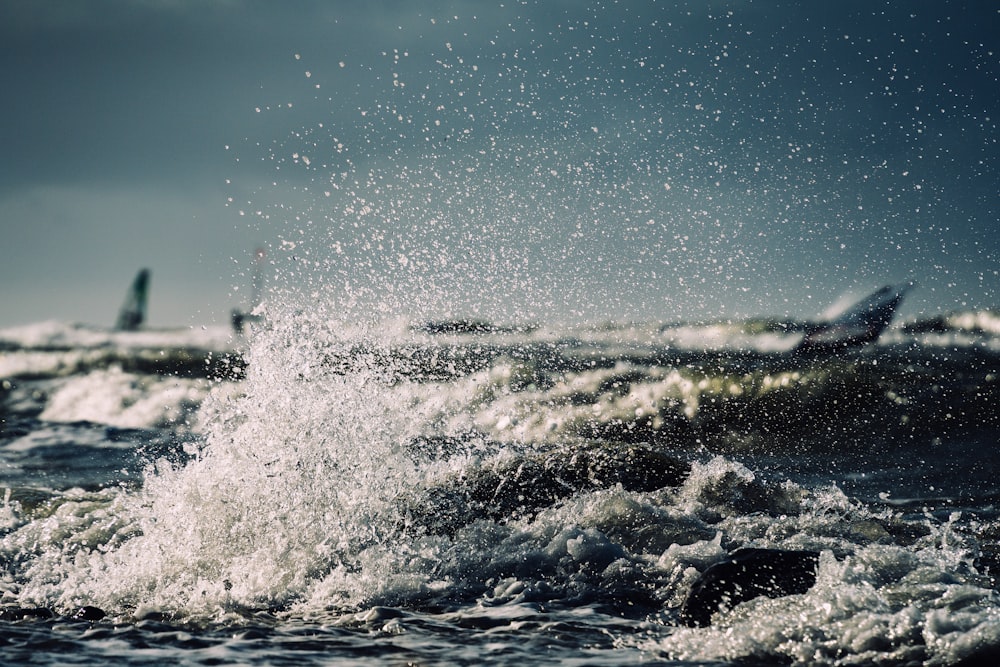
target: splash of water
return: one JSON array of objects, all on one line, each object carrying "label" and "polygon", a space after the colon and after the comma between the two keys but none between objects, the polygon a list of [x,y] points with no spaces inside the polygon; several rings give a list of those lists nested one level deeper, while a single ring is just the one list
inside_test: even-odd
[{"label": "splash of water", "polygon": [[[311,584],[334,568],[351,566],[360,550],[377,542],[398,540],[396,511],[392,501],[419,479],[420,472],[401,446],[419,430],[420,416],[401,408],[402,392],[375,359],[380,357],[377,341],[359,352],[358,338],[350,338],[339,325],[317,311],[290,316],[284,313],[252,340],[251,363],[240,397],[220,395],[206,406],[208,433],[194,460],[180,468],[161,460],[150,470],[141,491],[69,503],[47,520],[26,526],[18,541],[36,540],[38,557],[28,566],[20,599],[58,607],[87,603],[121,613],[167,612],[182,616],[216,616],[230,612],[286,605],[305,594]],[[348,349],[354,350],[350,368],[338,367],[333,361]]]}]

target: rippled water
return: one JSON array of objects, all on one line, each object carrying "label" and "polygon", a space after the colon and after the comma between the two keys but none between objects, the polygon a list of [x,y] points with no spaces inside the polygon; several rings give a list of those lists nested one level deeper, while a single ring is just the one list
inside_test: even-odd
[{"label": "rippled water", "polygon": [[[789,343],[743,329],[647,327],[430,333],[417,329],[360,337],[301,318],[263,329],[248,348],[205,337],[201,357],[239,357],[228,376],[216,377],[185,361],[194,348],[185,340],[172,374],[126,372],[96,356],[85,340],[59,349],[8,331],[2,446],[4,656],[12,662],[247,664],[411,663],[512,664],[754,663],[949,664],[994,658],[1000,648],[1000,614],[996,578],[1000,557],[995,456],[998,359],[992,334],[892,334],[878,347],[841,360],[794,360],[779,351]],[[755,598],[716,614],[709,628],[684,627],[677,610],[701,572],[740,546],[820,552],[816,582],[805,594]],[[118,357],[144,356],[144,341],[119,339]],[[107,615],[91,622],[71,618],[86,604]],[[53,366],[51,354],[78,361]]]}]

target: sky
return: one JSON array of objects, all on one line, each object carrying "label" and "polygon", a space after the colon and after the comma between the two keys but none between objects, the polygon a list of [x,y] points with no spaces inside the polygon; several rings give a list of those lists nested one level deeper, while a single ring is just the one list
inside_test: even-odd
[{"label": "sky", "polygon": [[51,319],[110,326],[137,270],[152,270],[148,323],[158,327],[225,323],[231,308],[245,305],[257,246],[266,249],[267,301],[294,309],[321,305],[331,313],[482,318],[501,321],[710,320],[759,316],[815,318],[832,304],[892,282],[917,282],[900,315],[911,318],[964,309],[1000,308],[999,213],[1000,11],[993,2],[882,2],[489,0],[406,2],[111,0],[0,0],[0,147],[0,328]]}]

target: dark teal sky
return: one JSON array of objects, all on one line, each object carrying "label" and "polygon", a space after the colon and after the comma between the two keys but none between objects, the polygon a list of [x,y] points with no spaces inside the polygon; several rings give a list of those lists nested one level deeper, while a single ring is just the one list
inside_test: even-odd
[{"label": "dark teal sky", "polygon": [[844,295],[865,293],[885,282],[914,279],[920,286],[904,306],[904,316],[998,306],[998,114],[1000,110],[1000,13],[988,3],[608,2],[397,2],[0,2],[0,69],[5,91],[0,111],[0,233],[0,327],[51,318],[111,324],[128,282],[143,265],[152,268],[151,322],[163,326],[221,322],[241,298],[253,247],[266,245],[280,300],[373,305],[418,317],[477,315],[498,319],[696,319],[770,314],[813,317]]}]

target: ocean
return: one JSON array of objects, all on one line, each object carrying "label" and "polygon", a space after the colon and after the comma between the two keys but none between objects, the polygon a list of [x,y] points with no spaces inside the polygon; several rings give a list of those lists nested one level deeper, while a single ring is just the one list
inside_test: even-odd
[{"label": "ocean", "polygon": [[[241,665],[409,664],[712,665],[782,664],[979,665],[1000,660],[1000,466],[995,452],[1000,431],[1000,315],[994,312],[953,313],[892,327],[876,344],[844,354],[807,358],[790,352],[803,333],[795,323],[764,320],[710,323],[608,323],[596,326],[504,325],[475,321],[345,323],[300,310],[253,324],[244,336],[219,327],[123,332],[51,321],[0,331],[0,660],[6,664]],[[770,558],[810,553],[808,582],[800,588],[723,598],[705,610],[704,623],[687,623],[682,611],[710,567],[749,547]]]}]

